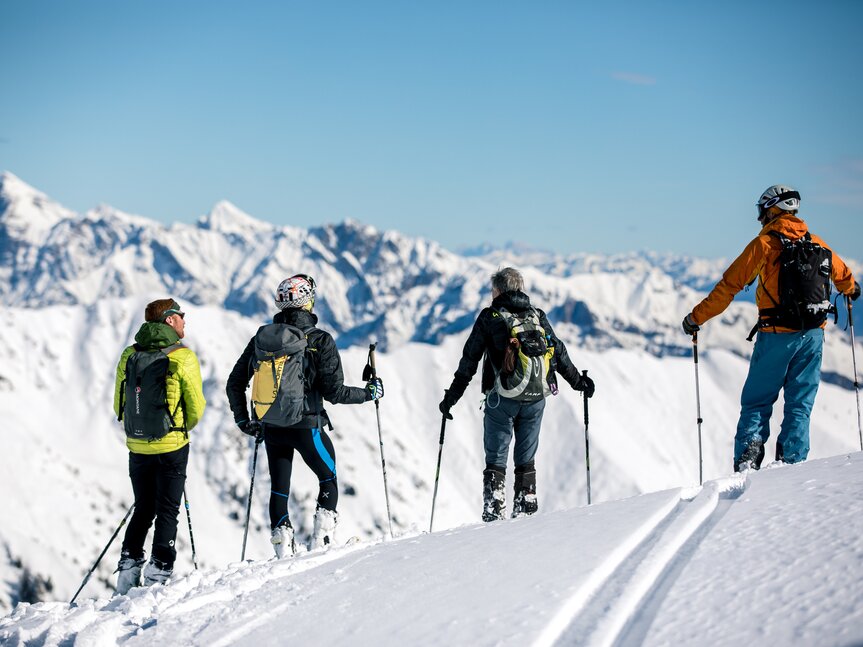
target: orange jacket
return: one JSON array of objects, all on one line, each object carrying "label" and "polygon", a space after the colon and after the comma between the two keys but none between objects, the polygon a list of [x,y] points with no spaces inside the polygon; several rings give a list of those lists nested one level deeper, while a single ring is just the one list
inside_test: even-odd
[{"label": "orange jacket", "polygon": [[[783,214],[763,227],[758,236],[749,243],[741,254],[724,273],[722,278],[706,298],[693,309],[691,317],[698,326],[720,314],[727,308],[736,294],[757,277],[759,281],[756,292],[756,303],[759,309],[775,307],[774,300],[778,300],[778,279],[779,271],[778,258],[782,248],[782,241],[768,233],[776,231],[793,240],[804,236],[808,230],[806,223],[792,214]],[[832,258],[832,281],[841,293],[850,294],[854,288],[854,277],[844,261],[834,252]],[[820,237],[811,234],[812,241],[826,248],[831,249]],[[774,327],[772,332],[792,332],[788,328]]]}]

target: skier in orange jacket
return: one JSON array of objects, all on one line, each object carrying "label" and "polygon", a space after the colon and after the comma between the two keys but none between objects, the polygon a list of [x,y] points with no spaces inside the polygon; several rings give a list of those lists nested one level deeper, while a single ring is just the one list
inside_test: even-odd
[{"label": "skier in orange jacket", "polygon": [[683,330],[692,336],[706,322],[724,311],[738,292],[757,279],[756,302],[759,310],[758,333],[748,375],[741,396],[741,413],[735,438],[734,469],[759,468],[764,457],[764,445],[769,437],[769,423],[773,405],[784,387],[784,416],[776,448],[776,459],[792,464],[806,459],[809,449],[809,420],[820,380],[823,334],[830,305],[830,280],[842,294],[857,299],[861,289],[845,263],[820,237],[809,233],[806,223],[796,215],[800,204],[799,192],[785,185],[775,185],[768,188],[758,200],[758,220],[763,228],[725,272],[713,290],[683,320]]}]

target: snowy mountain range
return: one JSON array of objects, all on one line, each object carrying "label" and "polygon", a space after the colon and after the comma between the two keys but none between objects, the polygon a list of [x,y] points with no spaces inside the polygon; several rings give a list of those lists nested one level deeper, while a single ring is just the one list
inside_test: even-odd
[{"label": "snowy mountain range", "polygon": [[[697,482],[698,462],[691,341],[678,328],[681,319],[719,277],[727,262],[645,252],[607,256],[585,253],[556,256],[518,248],[457,255],[431,242],[350,222],[311,228],[277,226],[260,221],[223,201],[195,223],[167,225],[102,206],[83,214],[73,213],[8,172],[0,176],[0,422],[7,448],[0,456],[0,482],[3,486],[0,569],[0,609],[10,611],[17,602],[69,598],[131,503],[123,435],[110,410],[116,359],[139,327],[146,302],[171,295],[187,308],[187,343],[200,357],[208,410],[194,434],[187,489],[200,567],[207,571],[239,558],[252,449],[234,427],[223,393],[227,374],[254,330],[273,313],[272,296],[279,280],[297,272],[311,273],[320,285],[316,310],[341,347],[347,383],[359,384],[369,341],[379,342],[378,368],[388,388],[380,412],[396,534],[427,528],[440,426],[437,404],[457,364],[463,343],[479,309],[489,301],[488,276],[502,264],[522,268],[533,302],[545,309],[579,368],[588,369],[598,384],[590,415],[592,490],[595,503]],[[705,479],[728,475],[739,394],[752,346],[745,340],[756,314],[752,303],[743,297],[700,334]],[[381,539],[387,526],[375,414],[371,405],[331,408],[339,467],[341,531],[368,541]],[[456,409],[447,431],[435,524],[442,530],[478,520],[482,463],[480,388],[476,379]],[[548,404],[538,462],[541,513],[585,504],[584,433],[581,398],[567,389]],[[858,448],[848,332],[831,326],[825,347],[823,384],[813,417],[812,457],[832,456]],[[259,460],[249,554],[256,561],[270,555],[266,518],[267,468]],[[301,538],[309,533],[317,485],[305,467],[295,469],[291,516]],[[82,596],[106,594],[119,546],[115,544]],[[185,523],[181,521],[178,570],[191,568]]]}]

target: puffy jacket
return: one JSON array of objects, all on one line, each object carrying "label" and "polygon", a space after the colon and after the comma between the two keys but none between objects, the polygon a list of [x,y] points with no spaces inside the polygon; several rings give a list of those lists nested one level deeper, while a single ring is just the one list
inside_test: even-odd
[{"label": "puffy jacket", "polygon": [[[184,346],[168,354],[169,364],[166,383],[168,405],[171,411],[177,410],[173,426],[184,427],[187,432],[196,426],[202,415],[206,406],[206,401],[202,389],[202,381],[198,359],[193,351]],[[137,350],[152,350],[169,347],[179,341],[177,334],[169,325],[157,322],[147,322],[142,325],[135,337],[136,344],[125,349],[117,366],[114,396],[114,412],[120,418],[121,385],[126,375],[127,359]],[[171,431],[159,440],[150,441],[138,439],[127,438],[127,447],[131,452],[139,454],[160,454],[175,451],[189,443],[188,434],[181,431]]]},{"label": "puffy jacket", "polygon": [[[321,415],[321,426],[331,424],[323,405],[322,398],[333,404],[357,404],[369,400],[366,388],[344,385],[344,376],[339,353],[335,342],[329,333],[314,327],[319,319],[312,313],[298,309],[288,309],[275,314],[273,323],[289,324],[305,331],[308,345],[306,352],[307,364],[306,381],[310,388],[306,394],[304,418],[292,428],[310,429],[318,426],[317,415]],[[250,421],[246,392],[253,375],[254,341],[252,337],[235,364],[227,380],[226,392],[235,422]]]},{"label": "puffy jacket", "polygon": [[[794,215],[784,214],[765,225],[757,237],[748,244],[741,254],[728,268],[710,294],[692,310],[692,319],[699,325],[720,314],[726,309],[738,292],[757,278],[756,303],[760,310],[774,307],[779,294],[778,286],[779,268],[778,260],[782,247],[781,241],[769,232],[775,231],[792,240],[802,238],[809,231],[806,223]],[[832,281],[841,293],[850,294],[854,288],[854,277],[844,261],[834,252],[832,258]],[[768,328],[767,332],[790,332],[794,330],[777,326]],[[811,233],[812,241],[826,248],[831,248],[819,237]]]},{"label": "puffy jacket", "polygon": [[[516,315],[524,312],[531,308],[529,297],[521,291],[509,291],[501,294],[494,298],[491,306],[485,308],[481,311],[465,344],[462,357],[449,390],[450,397],[456,401],[461,398],[484,356],[481,387],[483,393],[489,392],[493,387],[496,373],[501,369],[505,349],[510,340],[510,331],[505,321],[495,310],[503,308]],[[552,360],[552,370],[558,372],[575,389],[580,380],[579,372],[569,357],[566,347],[556,336],[544,312],[537,308],[541,326],[549,337],[555,351]]]}]

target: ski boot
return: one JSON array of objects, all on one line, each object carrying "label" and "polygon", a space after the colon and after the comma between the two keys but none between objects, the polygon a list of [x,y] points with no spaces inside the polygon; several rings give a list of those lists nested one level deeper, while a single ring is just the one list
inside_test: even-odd
[{"label": "ski boot", "polygon": [[515,467],[513,511],[512,512],[512,518],[516,518],[534,514],[538,509],[538,504],[536,492],[536,474],[534,462]]},{"label": "ski boot", "polygon": [[503,519],[505,515],[505,468],[493,465],[488,465],[483,473],[483,506],[482,519],[485,523]]},{"label": "ski boot", "polygon": [[290,557],[294,555],[296,551],[294,539],[294,529],[289,525],[282,525],[272,530],[271,542],[273,546],[277,559],[281,559],[284,557]]},{"label": "ski boot", "polygon": [[142,568],[145,562],[144,557],[136,558],[131,557],[127,550],[122,550],[117,569],[118,575],[115,595],[126,595],[129,591],[132,588],[141,586],[141,578]]},{"label": "ski boot", "polygon": [[312,550],[329,546],[333,544],[335,540],[335,529],[337,524],[338,516],[337,512],[326,509],[327,508],[318,507],[315,514],[314,525],[311,548]]},{"label": "ski boot", "polygon": [[173,570],[173,566],[159,560],[151,556],[143,570],[144,582],[144,586],[150,586],[154,584],[165,584],[171,577]]},{"label": "ski boot", "polygon": [[765,449],[763,445],[763,441],[759,438],[752,440],[741,456],[735,464],[734,469],[735,472],[740,472],[751,469],[756,470],[760,469],[763,460],[765,455]]}]

